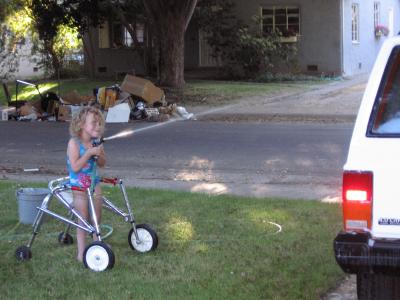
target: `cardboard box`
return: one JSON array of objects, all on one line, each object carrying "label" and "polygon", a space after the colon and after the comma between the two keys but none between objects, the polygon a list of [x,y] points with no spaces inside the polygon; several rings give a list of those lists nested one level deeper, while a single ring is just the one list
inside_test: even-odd
[{"label": "cardboard box", "polygon": [[69,104],[78,105],[83,104],[88,102],[91,98],[85,97],[80,96],[78,92],[75,90],[72,91],[62,96],[61,98],[64,103]]},{"label": "cardboard box", "polygon": [[30,102],[34,110],[34,112],[35,112],[40,115],[44,112],[42,108],[42,104],[40,99],[38,100],[36,100],[32,102]]},{"label": "cardboard box", "polygon": [[27,102],[29,103],[26,103],[22,106],[19,108],[19,114],[22,116],[27,116],[33,114],[31,113],[35,113],[35,109],[33,105],[32,104],[32,103]]},{"label": "cardboard box", "polygon": [[69,105],[60,105],[58,109],[58,121],[70,121],[72,117],[71,110],[71,106]]},{"label": "cardboard box", "polygon": [[124,79],[121,85],[121,90],[123,91],[142,98],[151,106],[156,102],[164,102],[164,94],[163,90],[157,87],[150,81],[142,78],[127,74]]}]

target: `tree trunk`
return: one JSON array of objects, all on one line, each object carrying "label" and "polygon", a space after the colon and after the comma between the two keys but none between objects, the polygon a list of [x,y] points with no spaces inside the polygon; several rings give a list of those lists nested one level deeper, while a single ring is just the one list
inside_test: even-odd
[{"label": "tree trunk", "polygon": [[[90,27],[87,32],[87,38],[82,38],[82,40],[85,56],[86,54],[86,60],[89,64],[89,68],[88,73],[89,71],[89,76],[92,80],[95,76],[95,68],[94,49],[91,31]],[[88,43],[89,45],[91,47],[88,47]]]},{"label": "tree trunk", "polygon": [[183,88],[185,83],[184,78],[184,24],[178,20],[173,21],[164,24],[159,38],[160,50],[160,84],[166,86],[178,88]]},{"label": "tree trunk", "polygon": [[185,85],[184,76],[184,35],[198,0],[153,0],[143,2],[146,10],[153,21],[153,27],[159,41],[160,53],[160,85],[177,88],[181,88]]},{"label": "tree trunk", "polygon": [[44,41],[44,45],[45,49],[49,56],[51,60],[51,64],[53,69],[53,75],[56,79],[61,66],[61,63],[59,58],[54,50],[54,43],[51,41]]}]

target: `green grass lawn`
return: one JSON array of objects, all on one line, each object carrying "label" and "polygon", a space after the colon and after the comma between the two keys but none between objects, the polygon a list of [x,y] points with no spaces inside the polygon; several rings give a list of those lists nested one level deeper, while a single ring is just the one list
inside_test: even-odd
[{"label": "green grass lawn", "polygon": [[183,104],[196,104],[200,105],[205,104],[224,104],[231,103],[242,97],[247,97],[263,95],[269,96],[273,96],[278,94],[282,94],[303,91],[316,84],[321,84],[321,82],[314,81],[304,82],[282,82],[264,83],[246,82],[224,81],[192,80],[194,81],[188,81],[181,98]]},{"label": "green grass lawn", "polygon": [[[93,273],[76,261],[76,245],[62,246],[58,244],[56,235],[65,226],[53,219],[44,224],[32,248],[33,258],[28,262],[17,262],[14,256],[15,248],[28,242],[31,226],[18,224],[17,202],[15,198],[15,191],[21,184],[0,180],[0,196],[2,208],[0,212],[0,283],[0,295],[6,299],[199,299],[318,299],[344,275],[334,261],[332,242],[335,235],[341,227],[340,208],[338,204],[328,204],[315,201],[297,201],[281,199],[262,199],[228,196],[210,196],[199,194],[129,188],[128,193],[138,223],[150,223],[159,235],[159,248],[152,253],[140,254],[130,249],[127,240],[129,225],[108,212],[104,212],[103,223],[113,226],[114,232],[106,241],[112,246],[116,259],[114,268],[101,273]],[[105,189],[104,193],[118,204],[122,203],[117,189]],[[270,222],[280,224],[283,230],[277,234],[277,227]],[[58,204],[54,201],[52,209],[59,210]]]},{"label": "green grass lawn", "polygon": [[[173,93],[167,95],[167,99],[185,105],[203,105],[212,104],[216,105],[221,104],[231,103],[241,97],[245,97],[261,95],[275,95],[304,90],[316,84],[323,84],[319,81],[270,83],[238,82],[198,80],[188,80],[185,89],[178,95]],[[76,90],[81,96],[93,94],[93,89],[97,87],[110,86],[114,84],[121,84],[123,80],[117,81],[106,81],[83,79],[70,79],[61,81],[59,86],[58,82],[50,80],[39,83],[40,92],[43,93],[50,91],[63,95],[71,91]],[[19,86],[18,100],[35,100],[39,99],[37,91],[34,87],[26,86]],[[3,88],[0,88],[0,105],[4,105],[7,103]],[[11,94],[11,98],[15,99],[15,83],[10,83],[8,86]]]}]

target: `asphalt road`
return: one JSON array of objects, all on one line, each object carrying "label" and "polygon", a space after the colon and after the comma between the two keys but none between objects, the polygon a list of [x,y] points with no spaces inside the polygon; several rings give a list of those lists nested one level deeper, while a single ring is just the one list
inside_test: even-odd
[{"label": "asphalt road", "polygon": [[[277,123],[269,122],[259,123],[249,122],[237,123],[190,121],[179,121],[138,132],[130,137],[107,142],[105,146],[107,157],[107,167],[103,170],[104,174],[124,178],[128,185],[186,190],[213,193],[230,193],[242,195],[288,197],[298,199],[318,199],[333,200],[340,195],[341,171],[346,155],[353,125],[349,123],[332,124],[314,123]],[[33,181],[49,180],[65,174],[65,154],[68,137],[68,123],[45,122],[11,122],[0,122],[0,178],[21,179]],[[144,122],[131,124],[107,124],[106,137],[127,128],[137,129],[156,125],[153,123]],[[40,172],[25,172],[23,169],[39,168]]]}]

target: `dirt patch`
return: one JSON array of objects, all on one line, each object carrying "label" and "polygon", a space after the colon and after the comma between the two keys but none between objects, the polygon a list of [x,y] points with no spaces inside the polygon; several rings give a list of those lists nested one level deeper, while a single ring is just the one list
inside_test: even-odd
[{"label": "dirt patch", "polygon": [[329,292],[324,296],[320,299],[323,300],[357,300],[356,283],[356,276],[354,275],[348,275],[344,280],[340,282],[339,283],[338,287]]}]

